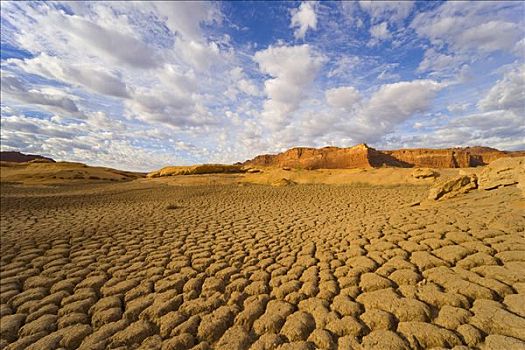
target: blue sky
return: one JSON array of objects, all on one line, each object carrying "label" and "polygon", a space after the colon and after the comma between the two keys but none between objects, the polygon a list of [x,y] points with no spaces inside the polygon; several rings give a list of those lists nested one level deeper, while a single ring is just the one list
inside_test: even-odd
[{"label": "blue sky", "polygon": [[446,147],[484,145],[510,150],[525,149],[525,2],[368,2],[193,2],[2,2],[1,59],[1,149],[43,154],[54,158],[136,170],[150,170],[164,165],[242,161],[262,153],[274,153],[296,146],[350,146],[363,142],[380,149],[408,147]]}]

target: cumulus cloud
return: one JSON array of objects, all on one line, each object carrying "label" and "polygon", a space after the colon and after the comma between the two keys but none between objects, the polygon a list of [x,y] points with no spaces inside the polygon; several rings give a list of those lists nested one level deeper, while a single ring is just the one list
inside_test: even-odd
[{"label": "cumulus cloud", "polygon": [[381,125],[386,125],[400,122],[411,116],[415,113],[422,112],[428,109],[433,99],[439,90],[443,89],[447,85],[431,80],[416,80],[414,81],[404,82],[382,85],[377,92],[373,94],[363,111],[363,115],[371,122],[377,122]]},{"label": "cumulus cloud", "polygon": [[447,85],[431,80],[415,80],[383,85],[367,100],[362,102],[360,107],[348,118],[345,128],[356,141],[361,142],[376,142],[385,135],[393,131],[396,127],[416,114],[425,112],[431,107],[432,103],[438,92]]},{"label": "cumulus cloud", "polygon": [[306,1],[302,2],[298,9],[292,10],[292,15],[290,27],[292,28],[296,28],[294,32],[294,37],[297,39],[304,39],[305,36],[308,29],[317,30],[317,17],[315,9],[315,2]]},{"label": "cumulus cloud", "polygon": [[269,126],[277,128],[287,123],[287,119],[298,107],[315,78],[317,73],[323,62],[323,58],[316,53],[308,44],[297,46],[283,46],[275,47],[271,46],[264,50],[256,52],[254,59],[258,64],[261,72],[271,76],[264,84],[266,94],[268,98],[265,102],[262,116]]},{"label": "cumulus cloud", "polygon": [[[505,73],[502,79],[498,81],[478,103],[479,108],[483,111],[504,110],[512,111],[517,115],[522,115],[525,111],[525,65],[520,66],[512,69]],[[525,125],[525,119],[523,119],[524,123]]]},{"label": "cumulus cloud", "polygon": [[338,108],[342,108],[346,110],[350,110],[354,107],[356,103],[360,101],[361,95],[357,89],[351,86],[345,86],[347,87],[342,87],[330,89],[325,92],[326,101],[330,106]]},{"label": "cumulus cloud", "polygon": [[[520,21],[515,3],[451,3],[416,6],[423,12],[416,16],[411,28],[403,28],[407,19],[413,18],[414,2],[364,2],[322,3],[304,2],[291,12],[285,7],[277,6],[265,16],[282,16],[269,18],[276,27],[261,41],[257,25],[238,20],[250,12],[232,11],[229,5],[212,2],[2,2],[2,41],[17,49],[4,50],[18,59],[2,60],[2,147],[91,163],[145,170],[168,163],[231,162],[297,145],[351,145],[361,141],[379,144],[400,139],[407,146],[423,143],[421,133],[435,133],[437,145],[449,145],[462,138],[473,142],[485,137],[490,145],[517,147],[521,105],[523,101],[523,67],[506,72],[498,82],[496,74],[478,75],[489,66],[490,70],[523,56],[523,39],[516,37],[516,26]],[[461,94],[438,94],[446,86],[445,79],[463,83]],[[286,41],[291,27],[296,41],[309,38],[308,45],[293,45],[294,40]],[[406,56],[407,51],[412,57],[423,57],[419,65]],[[393,45],[375,45],[386,40],[393,40]],[[397,82],[402,77],[417,80]],[[492,57],[484,53],[502,51]],[[480,90],[486,92],[478,102]]]},{"label": "cumulus cloud", "polygon": [[177,40],[176,44],[178,49],[177,52],[185,63],[199,71],[207,71],[216,63],[221,61],[221,53],[217,44],[213,42],[205,43],[201,43],[197,41],[193,41]]},{"label": "cumulus cloud", "polygon": [[229,71],[230,83],[229,90],[229,94],[232,99],[236,98],[239,92],[249,96],[259,96],[260,94],[259,90],[255,83],[249,78],[247,76],[242,67],[238,66]]}]

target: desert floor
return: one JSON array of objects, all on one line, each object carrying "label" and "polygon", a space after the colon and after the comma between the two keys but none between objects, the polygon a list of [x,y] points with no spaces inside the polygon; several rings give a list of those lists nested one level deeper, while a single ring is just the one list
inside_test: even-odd
[{"label": "desert floor", "polygon": [[427,186],[303,185],[280,187],[229,184],[172,186],[163,181],[141,181],[46,187],[1,185],[1,348],[12,349],[136,349],[397,349],[450,348],[525,349],[525,224],[523,200],[515,186],[488,192],[476,191],[455,199],[412,207],[408,205],[426,196]]}]

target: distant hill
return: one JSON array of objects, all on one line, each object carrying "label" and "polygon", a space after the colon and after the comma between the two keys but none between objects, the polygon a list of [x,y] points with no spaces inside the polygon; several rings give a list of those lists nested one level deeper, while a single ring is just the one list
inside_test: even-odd
[{"label": "distant hill", "polygon": [[53,159],[37,155],[26,155],[19,152],[1,152],[1,158],[0,165],[1,169],[0,176],[0,181],[6,183],[41,184],[60,184],[86,182],[98,182],[111,181],[116,182],[129,181],[144,177],[146,173],[123,171],[105,167],[96,167],[74,162],[55,162]]},{"label": "distant hill", "polygon": [[1,152],[0,153],[0,161],[13,162],[19,163],[32,161],[55,162],[53,159],[39,155],[26,154],[20,153],[22,152],[10,151],[3,151]]},{"label": "distant hill", "polygon": [[485,165],[499,158],[513,156],[525,156],[525,151],[508,152],[482,146],[459,148],[435,149],[421,149],[377,150],[365,144],[360,144],[353,147],[345,148],[334,147],[314,148],[301,147],[293,148],[281,153],[273,155],[260,155],[241,164],[248,166],[286,167],[308,169],[337,169],[381,167],[385,166],[394,167],[420,167],[443,168],[461,168]]}]

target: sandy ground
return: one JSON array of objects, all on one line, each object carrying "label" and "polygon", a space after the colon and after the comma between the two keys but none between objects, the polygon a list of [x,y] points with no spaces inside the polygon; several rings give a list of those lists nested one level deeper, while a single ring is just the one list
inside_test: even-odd
[{"label": "sandy ground", "polygon": [[103,167],[89,166],[81,163],[65,162],[48,163],[34,162],[15,163],[11,162],[0,162],[0,182],[7,183],[33,185],[62,185],[66,183],[75,183],[80,184],[85,183],[122,182],[134,180],[140,177],[144,177],[146,173],[141,173],[124,171]]},{"label": "sandy ground", "polygon": [[302,185],[276,188],[271,186],[226,184],[229,180],[194,186],[171,186],[162,180],[51,187],[1,186],[0,348],[13,349],[278,349],[407,349],[442,348],[525,349],[525,226],[523,199],[514,186],[489,192],[477,191],[441,203],[411,207],[407,205],[426,196],[428,186]]}]

